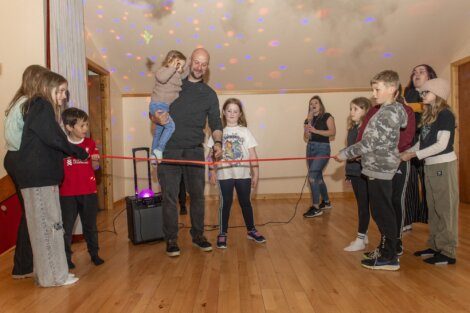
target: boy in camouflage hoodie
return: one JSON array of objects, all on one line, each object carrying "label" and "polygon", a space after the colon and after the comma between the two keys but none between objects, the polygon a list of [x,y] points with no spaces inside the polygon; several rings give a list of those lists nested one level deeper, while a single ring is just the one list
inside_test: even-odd
[{"label": "boy in camouflage hoodie", "polygon": [[379,248],[364,255],[365,259],[361,262],[362,266],[370,269],[393,270],[398,270],[400,266],[396,253],[397,229],[396,218],[392,203],[392,179],[400,163],[398,148],[400,129],[407,126],[407,114],[402,105],[395,100],[399,83],[399,75],[393,71],[387,70],[379,73],[370,81],[373,89],[373,96],[380,107],[379,111],[370,119],[364,131],[361,141],[340,151],[336,158],[340,160],[352,159],[360,156],[364,175],[368,177],[368,190],[372,211],[372,215],[381,233],[381,243]]}]

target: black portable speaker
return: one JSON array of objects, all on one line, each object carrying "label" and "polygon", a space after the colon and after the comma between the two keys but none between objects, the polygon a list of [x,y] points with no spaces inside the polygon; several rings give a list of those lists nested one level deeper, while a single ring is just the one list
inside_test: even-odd
[{"label": "black portable speaker", "polygon": [[[128,237],[133,244],[137,244],[164,239],[163,228],[161,198],[161,194],[157,194],[149,197],[138,198],[138,193],[136,155],[136,151],[146,151],[148,160],[149,154],[149,148],[145,147],[132,149],[133,155],[134,176],[135,190],[135,195],[126,197],[127,222],[128,224]],[[151,183],[150,162],[147,160],[148,178],[148,187],[151,191]]]}]

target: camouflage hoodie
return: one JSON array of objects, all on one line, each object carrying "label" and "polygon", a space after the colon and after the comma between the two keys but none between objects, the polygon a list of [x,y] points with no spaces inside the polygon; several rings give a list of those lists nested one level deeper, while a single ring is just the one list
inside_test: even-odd
[{"label": "camouflage hoodie", "polygon": [[407,126],[407,114],[402,105],[397,102],[386,105],[382,105],[377,113],[371,118],[366,127],[361,141],[340,151],[338,158],[342,160],[349,159],[361,156],[362,173],[368,177],[386,180],[391,180],[399,166],[400,160],[398,149],[398,144],[400,133],[400,129]]}]

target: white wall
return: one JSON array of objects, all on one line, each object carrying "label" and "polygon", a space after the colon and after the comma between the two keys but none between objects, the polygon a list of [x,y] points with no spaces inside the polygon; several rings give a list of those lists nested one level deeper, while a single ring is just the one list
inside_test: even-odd
[{"label": "white wall", "polygon": [[[37,64],[45,66],[46,62],[45,37],[45,20],[44,1],[17,0],[13,1],[3,1],[1,6],[0,15],[0,28],[1,32],[0,41],[0,61],[1,65],[0,84],[0,112],[1,116],[0,139],[0,154],[3,160],[6,153],[4,137],[3,118],[4,112],[15,93],[20,86],[22,74],[25,68],[32,64]],[[4,168],[0,165],[0,178],[7,174]]]},{"label": "white wall", "polygon": [[[313,94],[261,94],[257,95],[234,95],[242,100],[250,129],[259,143],[257,150],[259,158],[304,157],[306,144],[303,140],[303,124],[308,108],[307,102]],[[305,161],[260,162],[260,181],[257,194],[299,193],[305,180],[306,172],[306,165]],[[150,146],[151,140],[150,123],[148,119],[148,98],[141,97],[123,98],[123,108],[124,154],[129,156],[133,147]],[[332,147],[332,154],[336,154],[339,150],[345,146],[347,133],[346,122],[349,111],[349,103],[351,99],[360,96],[370,96],[368,92],[319,93],[327,109],[335,118],[337,130],[337,135],[331,143]],[[338,163],[331,160],[325,169],[325,179],[330,192],[338,192],[351,191],[350,187],[344,183],[344,163]],[[132,161],[127,161],[124,166],[126,195],[133,194],[133,177]],[[233,95],[219,96],[220,105],[222,106],[224,101]],[[212,186],[206,189],[207,195],[217,192]],[[154,174],[154,183],[156,179]]]}]

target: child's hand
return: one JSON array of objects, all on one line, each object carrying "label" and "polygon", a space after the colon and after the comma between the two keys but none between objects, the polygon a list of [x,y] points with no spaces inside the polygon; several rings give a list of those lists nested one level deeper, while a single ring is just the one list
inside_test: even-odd
[{"label": "child's hand", "polygon": [[339,163],[343,162],[344,161],[337,156],[339,155],[335,155],[331,157],[335,160],[335,161]]},{"label": "child's hand", "polygon": [[210,184],[215,185],[216,185],[217,179],[216,175],[216,171],[214,170],[210,170],[209,173],[209,180]]},{"label": "child's hand", "polygon": [[402,161],[408,161],[413,158],[417,156],[416,155],[414,152],[409,152],[405,151],[400,154],[400,157]]},{"label": "child's hand", "polygon": [[253,189],[257,187],[258,182],[259,178],[257,173],[252,173],[251,184],[251,188]]}]

